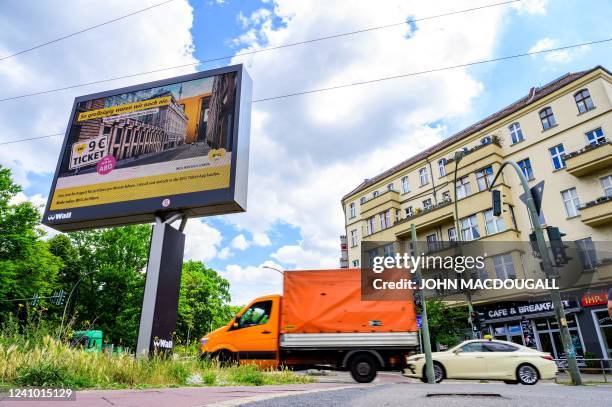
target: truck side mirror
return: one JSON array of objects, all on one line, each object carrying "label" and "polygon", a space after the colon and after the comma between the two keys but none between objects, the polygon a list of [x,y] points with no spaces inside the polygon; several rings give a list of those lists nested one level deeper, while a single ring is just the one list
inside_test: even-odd
[{"label": "truck side mirror", "polygon": [[238,322],[235,322],[232,324],[233,328],[238,328],[239,325]]}]

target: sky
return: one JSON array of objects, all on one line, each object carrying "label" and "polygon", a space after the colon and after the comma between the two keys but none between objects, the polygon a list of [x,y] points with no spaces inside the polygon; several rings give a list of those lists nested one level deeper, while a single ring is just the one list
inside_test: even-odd
[{"label": "sky", "polygon": [[[312,43],[240,56],[236,54],[377,26],[399,23],[498,2],[502,0],[453,0],[443,1],[389,0],[384,2],[304,0],[177,0],[53,44],[0,61],[0,99],[35,92],[186,64],[190,66],[29,97],[0,102],[0,142],[65,132],[73,100],[77,96],[242,62],[253,79],[254,99],[355,82],[608,38],[612,4],[607,0],[527,0],[463,14],[423,20]],[[540,86],[566,73],[601,65],[612,68],[612,43],[607,43],[330,91],[252,104],[248,212],[244,213],[189,220],[186,230],[185,259],[201,260],[230,281],[233,304],[245,304],[256,296],[281,292],[282,275],[264,266],[286,269],[338,268],[340,236],[345,231],[341,197],[362,182],[524,96],[532,86]],[[157,0],[90,0],[50,0],[43,2],[8,1],[0,10],[0,57],[161,2]],[[17,199],[45,205],[61,144],[61,136],[0,146],[0,165],[10,168],[24,190]],[[225,59],[197,64],[200,60]]]}]

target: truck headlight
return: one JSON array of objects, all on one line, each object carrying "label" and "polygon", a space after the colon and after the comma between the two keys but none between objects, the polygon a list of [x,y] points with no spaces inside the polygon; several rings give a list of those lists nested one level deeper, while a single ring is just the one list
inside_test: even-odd
[{"label": "truck headlight", "polygon": [[207,345],[205,344],[207,343],[209,339],[205,337],[203,338],[201,338],[200,343],[201,346]]}]

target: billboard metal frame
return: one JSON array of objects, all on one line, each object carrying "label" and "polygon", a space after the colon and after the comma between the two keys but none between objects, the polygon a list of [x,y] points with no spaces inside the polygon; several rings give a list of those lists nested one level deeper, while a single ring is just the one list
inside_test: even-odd
[{"label": "billboard metal frame", "polygon": [[[75,98],[69,120],[42,221],[45,225],[64,232],[95,228],[154,222],[157,217],[164,217],[169,214],[178,212],[187,217],[198,217],[246,211],[248,175],[250,118],[252,91],[252,82],[243,65],[239,64],[141,84],[82,96]],[[63,161],[70,146],[70,135],[78,104],[85,101],[101,98],[220,75],[236,72],[237,78],[235,112],[233,119],[232,148],[232,158],[230,166],[230,183],[228,188],[217,189],[141,199],[51,211],[50,207]],[[163,199],[170,199],[170,205],[166,207],[162,206]]]}]

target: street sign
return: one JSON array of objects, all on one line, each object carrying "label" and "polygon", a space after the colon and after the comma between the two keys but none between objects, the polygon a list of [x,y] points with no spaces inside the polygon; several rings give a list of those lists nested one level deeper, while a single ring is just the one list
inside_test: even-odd
[{"label": "street sign", "polygon": [[416,317],[417,325],[419,329],[422,327],[422,318],[420,314],[417,314]]}]

